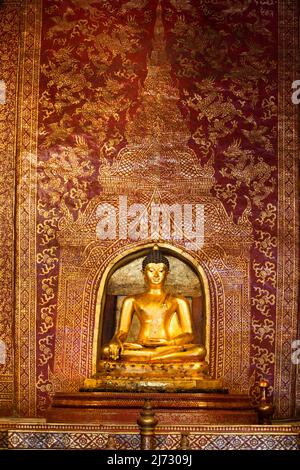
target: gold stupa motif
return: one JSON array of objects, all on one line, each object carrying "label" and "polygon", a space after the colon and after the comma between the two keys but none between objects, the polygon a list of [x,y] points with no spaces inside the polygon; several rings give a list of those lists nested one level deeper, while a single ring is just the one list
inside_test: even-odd
[{"label": "gold stupa motif", "polygon": [[191,136],[186,121],[179,108],[179,91],[171,75],[171,66],[167,57],[161,6],[159,2],[157,13],[157,17],[154,30],[153,49],[148,61],[147,76],[140,94],[138,110],[133,118],[127,125],[125,135],[128,143],[119,153],[111,166],[106,160],[102,162],[99,173],[99,178],[103,191],[107,193],[111,192],[123,194],[135,193],[142,189],[144,193],[148,191],[152,193],[155,188],[170,191],[176,190],[176,193],[208,194],[214,182],[214,171],[211,160],[202,167],[195,152],[189,147],[188,142]]}]

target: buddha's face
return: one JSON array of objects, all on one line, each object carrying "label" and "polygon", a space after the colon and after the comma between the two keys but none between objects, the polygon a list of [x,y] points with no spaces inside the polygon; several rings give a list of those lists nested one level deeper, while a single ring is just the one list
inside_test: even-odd
[{"label": "buddha's face", "polygon": [[148,285],[151,286],[158,286],[163,285],[166,279],[168,273],[166,265],[163,263],[150,263],[146,265],[144,272],[145,279]]}]

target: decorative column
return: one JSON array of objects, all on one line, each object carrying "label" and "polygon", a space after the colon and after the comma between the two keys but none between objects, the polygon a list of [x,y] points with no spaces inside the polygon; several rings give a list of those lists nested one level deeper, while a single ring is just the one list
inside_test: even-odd
[{"label": "decorative column", "polygon": [[151,450],[155,448],[154,441],[154,435],[156,426],[158,422],[157,418],[156,418],[151,405],[150,399],[145,399],[144,407],[143,408],[137,421],[138,426],[139,424],[141,439],[141,450]]}]

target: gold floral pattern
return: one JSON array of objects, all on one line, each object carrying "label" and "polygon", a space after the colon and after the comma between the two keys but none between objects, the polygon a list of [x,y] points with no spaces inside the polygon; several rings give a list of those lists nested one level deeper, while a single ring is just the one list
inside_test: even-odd
[{"label": "gold floral pattern", "polygon": [[264,263],[260,263],[255,261],[253,263],[253,269],[254,269],[257,280],[257,282],[262,284],[264,285],[270,283],[274,288],[276,284],[276,269],[275,264],[274,262],[266,261]]},{"label": "gold floral pattern", "polygon": [[256,297],[252,298],[252,305],[254,305],[258,311],[260,311],[262,315],[266,316],[270,316],[270,306],[274,305],[275,303],[275,295],[268,292],[268,290],[260,288],[261,287],[254,287],[255,292],[257,292],[257,293]]},{"label": "gold floral pattern", "polygon": [[274,321],[266,318],[261,322],[258,320],[253,320],[253,325],[252,323],[254,333],[256,338],[262,343],[263,341],[268,340],[272,345],[274,342],[275,331],[274,326]]},{"label": "gold floral pattern", "polygon": [[274,353],[270,352],[267,348],[263,348],[256,345],[253,345],[254,354],[252,360],[253,363],[260,372],[265,376],[269,374],[270,372],[270,366],[274,363],[275,357]]}]

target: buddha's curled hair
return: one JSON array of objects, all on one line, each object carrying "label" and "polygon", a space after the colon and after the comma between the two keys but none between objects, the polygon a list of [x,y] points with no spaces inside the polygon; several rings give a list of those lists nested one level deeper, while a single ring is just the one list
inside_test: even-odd
[{"label": "buddha's curled hair", "polygon": [[145,257],[142,263],[142,269],[144,272],[147,265],[147,264],[152,263],[157,263],[155,264],[161,263],[165,264],[168,272],[170,268],[170,267],[168,259],[167,259],[159,249],[157,245],[155,245],[148,255]]}]

